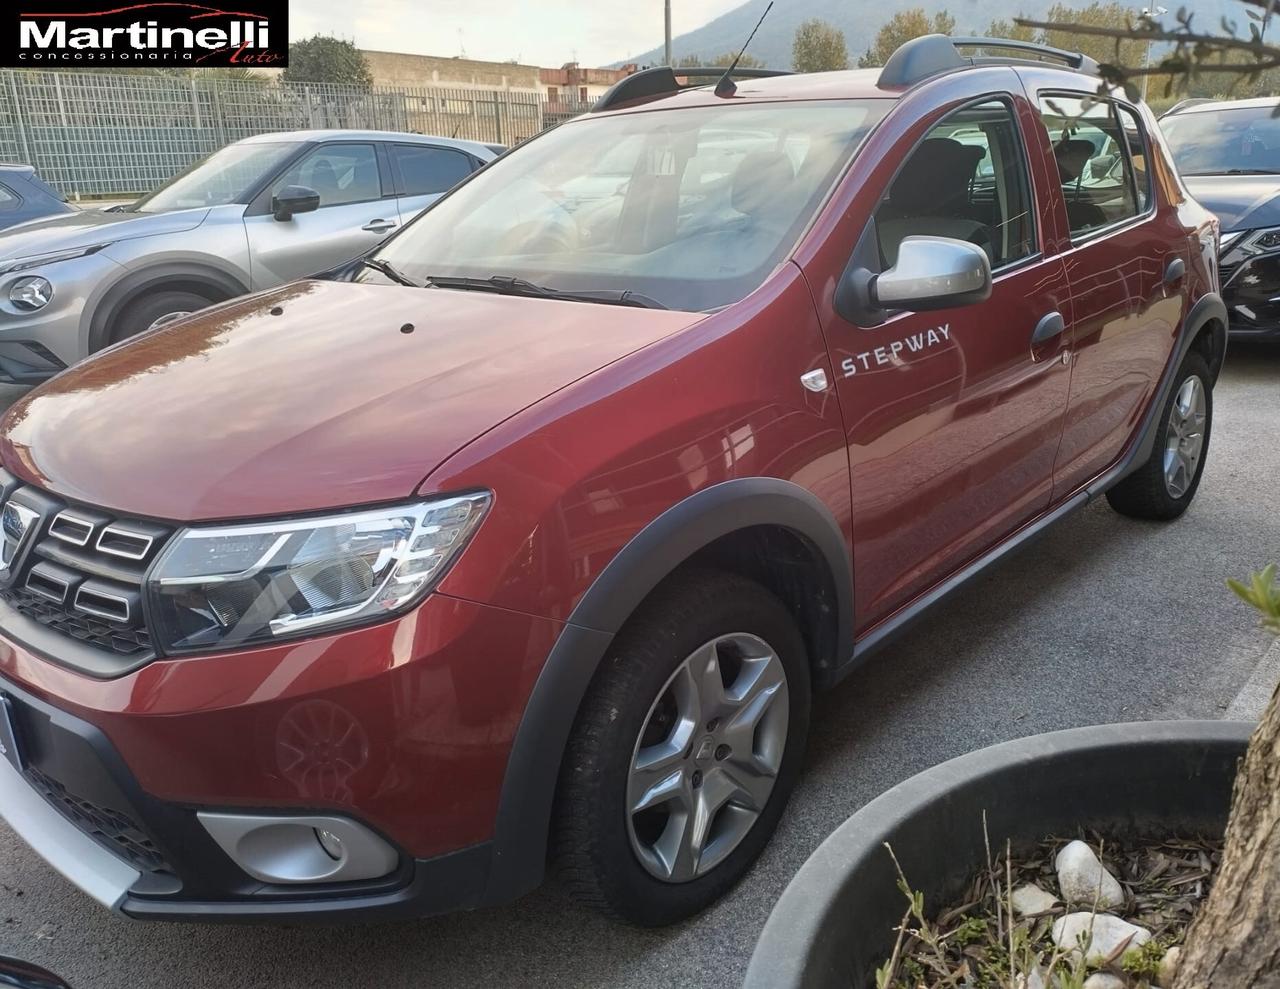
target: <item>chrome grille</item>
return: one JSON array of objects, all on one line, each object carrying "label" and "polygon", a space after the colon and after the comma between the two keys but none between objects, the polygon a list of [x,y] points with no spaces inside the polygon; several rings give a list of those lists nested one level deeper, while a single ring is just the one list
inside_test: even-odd
[{"label": "chrome grille", "polygon": [[147,520],[124,518],[86,506],[70,505],[36,488],[20,485],[12,476],[0,470],[0,492],[6,508],[14,506],[24,518],[33,511],[37,517],[30,532],[2,532],[5,558],[13,560],[9,579],[0,590],[0,599],[29,619],[94,648],[120,656],[144,657],[153,651],[143,612],[142,597],[145,572],[173,530],[167,526]]}]

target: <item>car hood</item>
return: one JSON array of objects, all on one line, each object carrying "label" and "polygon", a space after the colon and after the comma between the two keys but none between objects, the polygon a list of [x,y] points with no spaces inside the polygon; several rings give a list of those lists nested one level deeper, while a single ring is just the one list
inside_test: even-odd
[{"label": "car hood", "polygon": [[1184,176],[1188,189],[1199,203],[1219,217],[1222,233],[1280,225],[1280,176],[1267,175]]},{"label": "car hood", "polygon": [[192,210],[147,214],[98,210],[85,210],[42,218],[15,225],[0,234],[0,260],[32,256],[92,246],[140,237],[182,232],[199,226],[209,213],[208,207]]},{"label": "car hood", "polygon": [[0,423],[0,460],[18,477],[67,498],[128,514],[180,521],[280,515],[408,498],[437,465],[486,430],[584,375],[703,318],[701,314],[502,296],[485,293],[311,280],[227,303],[107,351],[54,378],[15,404]]}]

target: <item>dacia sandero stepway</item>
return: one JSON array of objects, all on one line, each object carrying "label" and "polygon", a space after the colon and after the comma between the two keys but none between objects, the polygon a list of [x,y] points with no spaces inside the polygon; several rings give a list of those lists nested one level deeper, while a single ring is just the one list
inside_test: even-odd
[{"label": "dacia sandero stepway", "polygon": [[1099,97],[1096,67],[1082,56],[1023,44],[929,37],[907,43],[882,69],[798,75],[741,72],[711,87],[658,68],[628,77],[593,110],[490,163],[376,250],[334,271],[217,306],[114,347],[42,385],[8,412],[0,431],[3,542],[0,551],[0,812],[33,849],[101,902],[134,918],[329,918],[435,912],[507,901],[535,887],[555,862],[584,900],[641,925],[668,923],[703,908],[744,875],[776,827],[801,769],[813,690],[834,684],[940,598],[1074,510],[1103,494],[1124,515],[1169,520],[1188,508],[1204,468],[1227,319],[1216,289],[1217,222],[1186,193],[1149,111],[1118,96]]}]

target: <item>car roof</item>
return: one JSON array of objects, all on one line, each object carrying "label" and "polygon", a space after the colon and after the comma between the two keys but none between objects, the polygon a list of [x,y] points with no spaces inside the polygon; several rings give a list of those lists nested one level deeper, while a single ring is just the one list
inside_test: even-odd
[{"label": "car roof", "polygon": [[470,153],[484,160],[494,157],[495,151],[486,143],[440,136],[425,135],[406,132],[351,129],[313,129],[282,132],[265,133],[246,138],[235,143],[245,144],[294,142],[299,143],[317,143],[329,141],[372,140],[427,144],[452,148]]},{"label": "car roof", "polygon": [[1169,114],[1179,116],[1190,115],[1198,113],[1220,111],[1230,109],[1267,108],[1280,105],[1280,97],[1272,96],[1267,96],[1247,99],[1210,101],[1186,106],[1180,109],[1175,107],[1176,113]]},{"label": "car roof", "polygon": [[35,172],[34,166],[28,164],[6,163],[0,163],[0,171],[11,174],[29,175]]}]

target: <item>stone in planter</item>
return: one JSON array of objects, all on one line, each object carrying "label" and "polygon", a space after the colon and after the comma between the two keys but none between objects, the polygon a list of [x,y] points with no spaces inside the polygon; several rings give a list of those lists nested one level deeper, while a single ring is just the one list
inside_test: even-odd
[{"label": "stone in planter", "polygon": [[1011,894],[1010,899],[1013,910],[1019,917],[1042,914],[1052,910],[1059,902],[1055,896],[1032,883],[1028,883],[1015,889]]},{"label": "stone in planter", "polygon": [[1088,977],[1083,984],[1083,989],[1126,989],[1127,985],[1126,981],[1113,973],[1105,972],[1096,972]]},{"label": "stone in planter", "polygon": [[1054,942],[1059,948],[1077,951],[1087,943],[1086,960],[1092,963],[1101,963],[1123,947],[1123,955],[1151,940],[1152,935],[1149,931],[1110,914],[1093,914],[1089,912],[1076,912],[1057,919],[1052,926],[1052,935]]},{"label": "stone in planter", "polygon": [[1091,848],[1083,841],[1076,840],[1067,844],[1057,855],[1055,861],[1061,894],[1067,903],[1092,909],[1095,905],[1100,912],[1121,907],[1125,901],[1124,891],[1120,884],[1103,865]]}]

